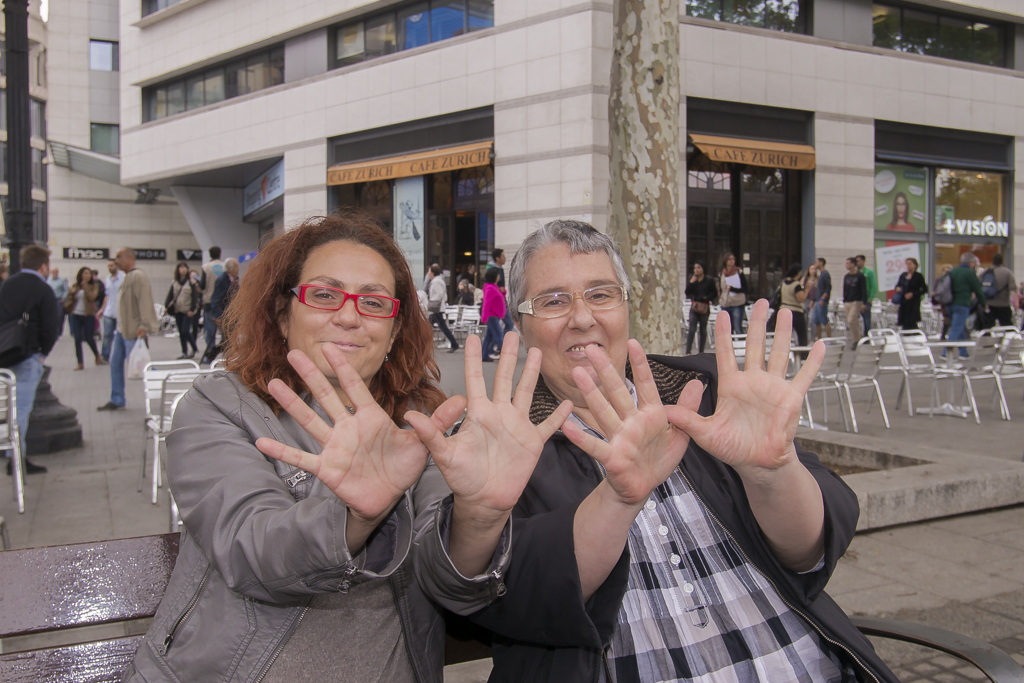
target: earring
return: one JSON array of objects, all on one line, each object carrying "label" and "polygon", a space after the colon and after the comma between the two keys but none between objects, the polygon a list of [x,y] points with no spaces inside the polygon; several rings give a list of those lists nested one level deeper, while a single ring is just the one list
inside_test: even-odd
[{"label": "earring", "polygon": [[389,357],[387,353],[386,352],[384,362],[386,366],[389,362]]}]

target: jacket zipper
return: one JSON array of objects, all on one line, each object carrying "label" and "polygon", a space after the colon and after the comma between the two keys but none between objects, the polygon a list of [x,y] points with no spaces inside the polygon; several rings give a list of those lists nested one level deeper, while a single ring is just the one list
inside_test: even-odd
[{"label": "jacket zipper", "polygon": [[160,650],[161,656],[166,656],[168,650],[179,630],[191,615],[194,610],[205,587],[208,582],[212,572],[212,565],[207,567],[199,586],[187,605],[184,611],[175,622],[170,631],[163,641]]},{"label": "jacket zipper", "polygon": [[712,509],[708,506],[681,467],[677,467],[678,471],[706,511],[718,525],[727,535],[747,563],[751,566],[769,583],[786,606],[805,620],[823,638],[832,645],[841,649],[849,655],[877,683],[882,683],[879,679],[861,659],[846,646],[830,637],[820,628],[804,613],[792,604],[780,590],[773,580],[762,571],[756,564],[752,562],[743,549],[726,526],[722,524]]},{"label": "jacket zipper", "polygon": [[296,630],[304,617],[309,608],[308,604],[303,610],[299,617],[290,628],[276,648],[268,662],[253,683],[260,683],[265,677]]}]

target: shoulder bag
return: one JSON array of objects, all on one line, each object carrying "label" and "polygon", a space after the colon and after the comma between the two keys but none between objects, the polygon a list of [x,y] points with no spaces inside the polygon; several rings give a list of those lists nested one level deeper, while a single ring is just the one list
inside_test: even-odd
[{"label": "shoulder bag", "polygon": [[0,326],[0,367],[9,368],[27,359],[32,352],[28,348],[28,324],[29,316],[27,312],[20,318],[11,321]]}]

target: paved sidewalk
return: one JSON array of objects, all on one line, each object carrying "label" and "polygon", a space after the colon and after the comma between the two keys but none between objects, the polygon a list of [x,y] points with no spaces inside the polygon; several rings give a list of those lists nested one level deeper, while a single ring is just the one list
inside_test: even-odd
[{"label": "paved sidewalk", "polygon": [[[888,616],[939,626],[992,642],[1024,659],[1024,506],[1020,506],[858,534],[828,586],[829,593],[850,613]],[[81,448],[36,459],[51,471],[27,478],[26,514],[17,514],[9,477],[0,486],[0,515],[6,518],[13,547],[52,545],[165,532],[169,522],[166,489],[162,489],[158,505],[149,504],[149,477],[142,493],[136,491],[143,444],[142,382],[128,381],[128,408],[110,414],[95,409],[109,399],[109,368],[92,366],[75,373],[72,340],[65,334],[48,361],[54,391],[63,403],[78,410],[85,442]],[[876,405],[869,416],[865,411],[866,395],[856,396],[861,433],[872,440],[891,439],[920,448],[969,453],[1019,460],[1022,443],[1017,422],[1004,423],[988,404],[988,388],[979,391],[983,425],[955,418],[912,418],[890,406],[891,431],[885,429]],[[955,659],[924,652],[920,648],[884,643],[879,648],[906,681],[968,681],[977,679]],[[463,392],[463,353],[448,354],[437,354],[446,393]],[[177,338],[153,338],[151,346],[154,359],[173,359],[179,354]],[[1009,388],[1011,411],[1024,420],[1024,409],[1018,383]],[[888,405],[894,406],[896,386],[887,381],[883,391]],[[829,424],[833,431],[843,427],[833,404]],[[497,363],[489,363],[484,370],[489,386]],[[927,397],[927,387],[914,394],[919,401]],[[850,434],[847,438],[855,445],[862,436]],[[520,351],[519,371],[526,357]]]}]

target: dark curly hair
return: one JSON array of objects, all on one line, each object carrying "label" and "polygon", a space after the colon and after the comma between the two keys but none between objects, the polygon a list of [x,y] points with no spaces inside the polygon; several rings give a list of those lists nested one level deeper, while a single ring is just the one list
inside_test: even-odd
[{"label": "dark curly hair", "polygon": [[433,332],[418,302],[417,291],[405,255],[377,221],[362,212],[347,210],[333,215],[310,218],[294,229],[282,232],[261,247],[258,255],[249,268],[221,321],[225,328],[227,369],[236,373],[244,384],[277,412],[282,409],[268,392],[267,383],[277,377],[298,394],[306,388],[287,360],[288,351],[281,332],[281,324],[295,299],[288,291],[298,285],[301,272],[310,253],[318,247],[336,241],[350,241],[373,249],[390,265],[396,284],[396,297],[400,302],[393,345],[388,360],[369,383],[369,388],[378,404],[399,424],[404,424],[403,414],[410,409],[433,411],[446,398],[438,387],[439,369],[433,357]]}]

